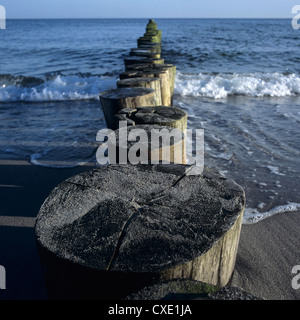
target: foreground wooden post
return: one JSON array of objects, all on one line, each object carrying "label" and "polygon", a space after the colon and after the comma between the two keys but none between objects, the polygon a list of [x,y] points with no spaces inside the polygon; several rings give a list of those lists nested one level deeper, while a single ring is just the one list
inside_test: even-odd
[{"label": "foreground wooden post", "polygon": [[126,300],[196,300],[224,300],[262,300],[262,299],[247,292],[240,288],[234,287],[228,287],[220,288],[200,281],[177,279],[175,280],[165,281],[142,289],[140,291],[126,297]]},{"label": "foreground wooden post", "polygon": [[219,286],[225,286],[230,279],[234,266],[238,245],[245,200],[244,190],[235,183],[210,170],[206,170],[200,175],[189,175],[191,167],[184,165],[110,165],[74,176],[63,182],[53,190],[42,206],[37,217],[35,231],[38,248],[50,299],[119,299],[150,285],[163,281],[181,278],[200,281]]},{"label": "foreground wooden post", "polygon": [[131,78],[120,80],[117,83],[117,87],[119,88],[134,87],[143,87],[150,88],[154,90],[155,102],[157,106],[162,105],[161,80],[157,77],[140,77],[142,78],[134,77],[136,78]]},{"label": "foreground wooden post", "polygon": [[118,128],[117,120],[115,116],[118,112],[120,110],[124,108],[133,108],[145,106],[156,106],[155,93],[153,89],[149,88],[136,87],[134,88],[123,88],[113,89],[108,91],[102,92],[99,96],[106,123],[108,128],[114,130]]}]

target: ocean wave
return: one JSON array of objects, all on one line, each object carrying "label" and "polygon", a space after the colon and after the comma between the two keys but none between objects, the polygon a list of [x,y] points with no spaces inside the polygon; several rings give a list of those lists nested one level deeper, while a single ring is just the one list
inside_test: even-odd
[{"label": "ocean wave", "polygon": [[85,74],[68,75],[70,76],[60,75],[48,76],[41,78],[20,76],[4,75],[0,75],[0,102],[40,102],[59,101],[76,100],[97,99],[100,92],[111,89],[116,87],[116,77],[101,76]]},{"label": "ocean wave", "polygon": [[66,168],[71,168],[79,166],[83,166],[89,164],[89,162],[92,166],[94,164],[92,162],[84,161],[69,161],[65,160],[60,161],[48,160],[44,160],[42,159],[43,155],[39,153],[35,153],[30,156],[30,162],[35,165],[38,166],[50,168],[61,168],[59,169]]},{"label": "ocean wave", "polygon": [[223,99],[233,95],[239,95],[259,97],[278,97],[298,95],[300,94],[300,74],[266,73],[230,74],[225,73],[215,74],[216,73],[206,74],[202,73],[196,74],[186,74],[178,72],[176,78],[175,89],[175,93],[186,96],[197,96],[218,99]]},{"label": "ocean wave", "polygon": [[[188,74],[177,72],[175,87],[175,93],[180,95],[187,96],[204,97],[216,99],[223,99],[233,95],[241,95],[259,97],[278,97],[300,95],[300,75],[296,74],[266,73],[233,74],[221,73],[210,73]],[[48,75],[43,78],[22,76],[0,75],[0,102],[40,102],[97,99],[100,92],[111,89],[116,88],[117,77],[112,76],[84,74],[79,73],[74,75],[64,75],[60,74]]]},{"label": "ocean wave", "polygon": [[288,204],[275,207],[272,209],[266,212],[260,212],[256,209],[250,208],[246,208],[244,212],[243,221],[242,223],[246,225],[247,224],[254,224],[279,213],[291,212],[300,210],[300,203],[288,203]]}]

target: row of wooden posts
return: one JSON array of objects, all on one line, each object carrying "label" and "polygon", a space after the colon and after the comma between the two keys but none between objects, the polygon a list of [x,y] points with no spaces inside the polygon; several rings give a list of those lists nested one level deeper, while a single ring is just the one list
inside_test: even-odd
[{"label": "row of wooden posts", "polygon": [[245,203],[245,192],[240,186],[207,168],[198,176],[186,175],[185,155],[181,152],[185,147],[185,132],[187,128],[187,113],[173,105],[173,98],[176,67],[165,63],[161,56],[161,34],[153,20],[149,20],[144,37],[138,38],[138,48],[131,49],[129,57],[125,59],[125,71],[121,74],[116,88],[99,94],[107,126],[116,137],[120,134],[119,121],[124,121],[127,134],[136,128],[143,129],[150,136],[154,130],[178,130],[183,140],[168,146],[158,146],[159,152],[148,145],[148,160],[170,161],[176,163],[171,165],[120,165],[121,161],[74,176],[63,182],[53,190],[40,209],[35,227],[37,245],[49,299],[122,299],[147,287],[173,281],[188,279],[202,283],[195,293],[202,294],[216,290],[215,286],[225,286],[230,282],[235,264]]},{"label": "row of wooden posts", "polygon": [[[149,145],[147,157],[149,161],[159,160],[163,160],[175,163],[186,164],[186,151],[185,134],[187,127],[187,113],[178,107],[173,106],[173,100],[176,71],[176,66],[170,64],[166,64],[164,60],[161,56],[161,43],[162,31],[157,29],[157,25],[153,20],[149,20],[146,29],[146,33],[137,40],[137,48],[132,48],[128,57],[124,59],[125,69],[119,76],[120,80],[116,84],[117,88],[100,93],[100,100],[105,119],[108,129],[115,130],[117,136],[120,130],[119,125],[120,121],[126,121],[128,128],[128,135],[133,127],[142,129],[147,132],[149,139]],[[177,129],[182,132],[182,137],[171,141],[167,151],[162,144],[157,146],[157,148],[150,144],[151,129],[159,130],[164,129],[170,130]],[[117,149],[122,148],[129,148],[127,146],[116,145]]]}]

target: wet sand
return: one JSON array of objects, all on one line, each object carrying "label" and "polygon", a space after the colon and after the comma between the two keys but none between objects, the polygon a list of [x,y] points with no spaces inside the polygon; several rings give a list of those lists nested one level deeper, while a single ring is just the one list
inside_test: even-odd
[{"label": "wet sand", "polygon": [[[19,300],[34,300],[47,299],[47,295],[43,280],[34,238],[34,220],[43,202],[55,186],[69,177],[92,168],[87,166],[67,169],[56,169],[34,166],[27,162],[10,162],[0,161],[0,199],[1,203],[0,220],[0,265],[5,266],[7,277],[7,290],[0,290],[0,299]],[[267,300],[300,300],[300,290],[294,290],[291,283],[293,278],[292,269],[294,265],[300,265],[300,238],[299,234],[300,212],[290,212],[276,215],[253,225],[243,225],[235,269],[231,285],[240,287],[252,294]]]},{"label": "wet sand", "polygon": [[295,274],[292,274],[292,268],[296,265],[300,265],[300,237],[299,233],[300,217],[300,211],[292,212],[280,213],[255,224],[242,226],[241,236],[240,241],[235,269],[231,285],[240,287],[252,294],[267,300],[300,300],[300,290],[293,289],[292,284],[292,280]]},{"label": "wet sand", "polygon": [[47,299],[47,295],[42,276],[41,268],[36,247],[34,232],[34,223],[40,207],[53,188],[63,181],[72,176],[91,169],[92,168],[87,166],[64,169],[58,169],[35,166],[26,161],[10,161],[0,160],[0,201],[1,205],[0,214],[0,265],[4,266],[6,270],[6,290],[0,290],[0,300],[42,300]]}]

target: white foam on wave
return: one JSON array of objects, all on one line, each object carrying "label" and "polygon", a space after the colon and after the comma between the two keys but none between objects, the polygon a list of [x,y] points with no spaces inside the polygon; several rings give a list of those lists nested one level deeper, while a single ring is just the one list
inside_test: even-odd
[{"label": "white foam on wave", "polygon": [[277,167],[272,166],[268,165],[267,164],[267,168],[271,171],[271,173],[278,175],[280,175],[284,176],[285,174],[279,172],[279,168]]},{"label": "white foam on wave", "polygon": [[[175,87],[175,93],[188,96],[199,96],[217,99],[222,99],[232,95],[240,95],[255,96],[259,97],[268,96],[276,97],[297,95],[300,94],[300,76],[295,74],[286,75],[279,73],[274,73],[224,74],[185,74],[177,71]],[[15,84],[11,79],[1,81],[0,92],[0,102],[19,101],[31,102],[38,101],[59,101],[74,100],[97,99],[100,92],[116,87],[117,78],[104,76],[77,74],[79,75],[58,75],[44,81],[40,84],[32,86],[22,86],[17,80]]]},{"label": "white foam on wave", "polygon": [[114,77],[74,75],[68,76],[58,75],[49,80],[46,80],[41,84],[35,86],[25,87],[18,84],[8,83],[7,85],[3,84],[0,88],[0,102],[20,101],[29,102],[63,101],[70,100],[75,100],[98,99],[99,92],[115,88],[117,79]]},{"label": "white foam on wave", "polygon": [[177,94],[188,96],[198,96],[216,99],[223,99],[232,95],[242,95],[260,97],[268,96],[273,97],[279,97],[296,95],[300,94],[300,76],[296,74],[285,75],[280,73],[271,73],[227,74],[226,73],[220,74],[185,74],[178,72],[176,77],[175,90]]},{"label": "white foam on wave", "polygon": [[253,224],[257,223],[263,220],[279,213],[289,212],[296,211],[300,210],[300,203],[288,203],[288,204],[275,207],[272,209],[266,212],[260,212],[256,209],[250,208],[246,208],[244,212],[243,221],[242,223],[246,225]]},{"label": "white foam on wave", "polygon": [[39,153],[35,153],[31,155],[30,160],[31,163],[37,166],[45,167],[50,168],[72,168],[74,167],[87,165],[89,163],[86,161],[64,161],[42,160],[43,155]]}]

